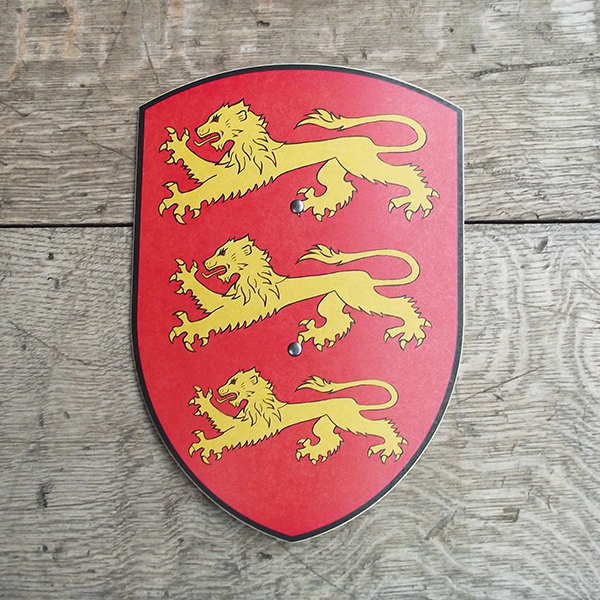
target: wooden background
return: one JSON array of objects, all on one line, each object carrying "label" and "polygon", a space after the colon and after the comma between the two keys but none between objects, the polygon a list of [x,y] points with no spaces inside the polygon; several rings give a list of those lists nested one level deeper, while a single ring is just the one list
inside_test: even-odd
[{"label": "wooden background", "polygon": [[[142,598],[213,599],[599,599],[600,595],[600,377],[599,7],[595,0],[433,0],[307,1],[280,0],[3,0],[0,19],[0,599]],[[276,541],[236,521],[203,496],[169,457],[146,413],[134,373],[129,326],[137,106],[168,90],[210,74],[260,64],[285,62],[325,63],[372,70],[428,89],[465,109],[465,341],[459,380],[446,416],[430,447],[407,477],[374,508],[333,532],[296,544]]]}]

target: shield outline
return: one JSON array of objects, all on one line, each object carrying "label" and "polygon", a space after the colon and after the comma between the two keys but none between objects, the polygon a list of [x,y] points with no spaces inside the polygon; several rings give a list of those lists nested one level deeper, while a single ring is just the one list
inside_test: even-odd
[{"label": "shield outline", "polygon": [[[132,267],[133,275],[131,310],[132,343],[137,377],[147,410],[162,440],[172,457],[192,482],[209,498],[229,514],[253,528],[277,539],[293,542],[311,538],[336,528],[360,515],[384,497],[409,471],[424,452],[438,428],[448,405],[456,381],[462,347],[464,302],[463,259],[463,111],[452,103],[424,89],[390,77],[363,70],[344,67],[313,64],[273,64],[226,71],[197,80],[169,91],[149,101],[139,108],[136,166],[136,190],[134,228],[133,263]],[[195,87],[221,79],[244,74],[279,70],[308,70],[352,74],[372,78],[401,87],[427,97],[455,112],[457,121],[457,280],[457,329],[455,353],[450,376],[440,408],[426,435],[406,464],[394,478],[367,502],[345,516],[326,525],[298,535],[291,536],[260,524],[237,511],[210,490],[188,466],[174,447],[156,414],[143,373],[139,349],[137,308],[139,271],[141,203],[143,152],[146,110],[168,98]]]}]

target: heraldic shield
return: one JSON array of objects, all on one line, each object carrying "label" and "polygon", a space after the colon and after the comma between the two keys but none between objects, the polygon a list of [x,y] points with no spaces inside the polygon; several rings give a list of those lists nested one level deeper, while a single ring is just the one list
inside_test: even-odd
[{"label": "heraldic shield", "polygon": [[213,500],[232,515],[264,532],[284,540],[301,540],[336,527],[373,505],[405,475],[427,446],[442,417],[456,377],[462,334],[462,113],[457,107],[427,92],[389,78],[351,69],[293,65],[255,68],[217,75],[175,90],[143,106],[140,113],[133,308],[133,338],[140,383],[151,416],[170,452],[189,477]]}]

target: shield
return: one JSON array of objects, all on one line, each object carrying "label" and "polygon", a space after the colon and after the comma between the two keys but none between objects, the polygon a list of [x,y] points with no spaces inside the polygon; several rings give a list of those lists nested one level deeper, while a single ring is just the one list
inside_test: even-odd
[{"label": "shield", "polygon": [[139,378],[149,413],[173,457],[193,481],[224,510],[257,529],[284,540],[301,540],[336,527],[370,507],[403,477],[426,448],[444,413],[457,372],[462,332],[462,115],[458,108],[428,92],[386,77],[349,69],[292,65],[255,68],[217,75],[180,88],[142,106],[140,113],[133,308],[133,338]]}]

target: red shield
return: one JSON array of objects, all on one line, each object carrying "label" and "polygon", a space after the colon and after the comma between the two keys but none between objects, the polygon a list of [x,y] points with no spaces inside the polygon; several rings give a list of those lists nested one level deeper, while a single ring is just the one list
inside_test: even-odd
[{"label": "red shield", "polygon": [[392,488],[419,458],[441,420],[456,376],[462,333],[462,117],[460,109],[429,93],[391,79],[348,69],[300,66],[276,66],[232,72],[205,79],[162,96],[142,107],[140,119],[133,311],[133,336],[140,382],[150,414],[174,458],[197,485],[225,510],[260,530],[286,540],[303,539],[335,527],[365,510]]}]

